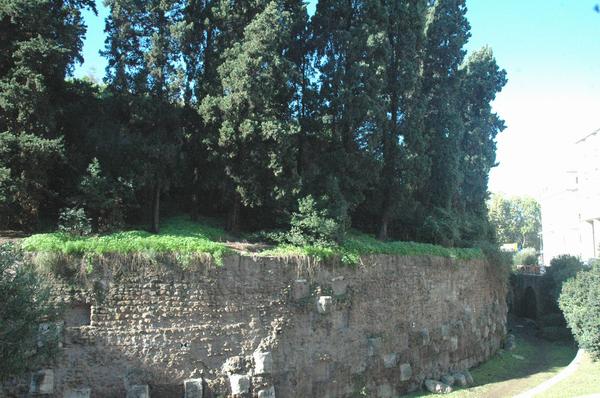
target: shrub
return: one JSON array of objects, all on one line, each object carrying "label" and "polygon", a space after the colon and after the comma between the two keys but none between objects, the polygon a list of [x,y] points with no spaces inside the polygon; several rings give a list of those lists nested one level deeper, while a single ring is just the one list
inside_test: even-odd
[{"label": "shrub", "polygon": [[127,209],[133,207],[134,199],[134,189],[132,183],[120,177],[115,179],[108,178],[103,173],[98,159],[94,158],[88,167],[87,174],[83,177],[79,186],[80,194],[74,201],[85,208],[86,212],[90,215],[93,226],[99,232],[107,232],[122,229],[125,224],[125,214]]},{"label": "shrub", "polygon": [[535,248],[524,248],[516,253],[513,258],[513,265],[538,265],[538,257],[537,252]]},{"label": "shrub", "polygon": [[596,359],[600,359],[600,265],[596,264],[591,270],[579,272],[574,278],[567,280],[564,284],[559,300],[559,305],[564,315],[568,325],[580,347],[586,350]]},{"label": "shrub", "polygon": [[29,265],[24,262],[22,253],[9,243],[0,245],[0,304],[0,359],[0,381],[4,380],[10,376],[15,376],[37,367],[42,362],[51,358],[56,354],[58,346],[58,328],[53,321],[57,319],[58,311],[49,298],[49,288],[44,281]]},{"label": "shrub", "polygon": [[59,218],[59,231],[72,236],[85,236],[90,234],[92,229],[91,226],[90,219],[86,217],[85,211],[81,208],[66,208],[61,211]]},{"label": "shrub", "polygon": [[507,284],[509,279],[511,268],[512,261],[512,257],[510,253],[500,250],[497,245],[486,241],[477,242],[477,246],[478,246],[485,256],[489,264],[492,265],[497,272],[498,276]]},{"label": "shrub", "polygon": [[419,237],[425,242],[451,247],[458,241],[459,233],[456,215],[445,209],[439,208],[435,208],[431,215],[427,216],[419,230]]},{"label": "shrub", "polygon": [[576,257],[568,255],[561,255],[551,260],[550,267],[547,268],[545,276],[550,283],[551,289],[550,293],[556,302],[559,298],[562,287],[565,282],[576,275],[580,271],[584,268],[583,263]]},{"label": "shrub", "polygon": [[329,215],[328,210],[324,209],[310,195],[299,200],[298,212],[292,214],[290,231],[287,237],[288,242],[294,245],[301,246],[307,245],[324,246],[331,246],[343,241],[345,230],[345,223],[339,219],[335,219]]}]

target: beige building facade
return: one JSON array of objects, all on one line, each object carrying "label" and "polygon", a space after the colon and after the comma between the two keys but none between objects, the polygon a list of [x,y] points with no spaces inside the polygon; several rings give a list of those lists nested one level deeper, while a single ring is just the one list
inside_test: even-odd
[{"label": "beige building facade", "polygon": [[600,241],[600,128],[574,143],[572,167],[554,180],[552,184],[544,193],[541,198],[543,245],[543,260],[545,265],[549,264],[552,258],[562,254],[569,254],[579,257],[585,261],[600,257],[599,247]]}]

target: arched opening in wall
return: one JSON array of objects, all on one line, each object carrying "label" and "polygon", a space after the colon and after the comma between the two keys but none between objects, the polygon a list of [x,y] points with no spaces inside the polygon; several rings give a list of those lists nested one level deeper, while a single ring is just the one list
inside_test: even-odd
[{"label": "arched opening in wall", "polygon": [[91,305],[86,303],[72,303],[65,313],[65,326],[70,327],[75,327],[86,326],[90,325],[91,321]]},{"label": "arched opening in wall", "polygon": [[537,301],[535,293],[532,287],[527,287],[521,300],[520,307],[519,315],[526,318],[535,319],[537,318]]}]

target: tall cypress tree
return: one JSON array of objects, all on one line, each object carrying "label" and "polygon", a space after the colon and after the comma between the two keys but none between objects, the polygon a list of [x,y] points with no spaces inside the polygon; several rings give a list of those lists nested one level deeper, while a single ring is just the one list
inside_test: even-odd
[{"label": "tall cypress tree", "polygon": [[178,104],[182,94],[179,84],[176,66],[180,54],[175,34],[182,21],[183,4],[177,0],[164,1],[154,0],[143,2],[134,2],[127,0],[111,0],[107,2],[111,12],[107,21],[107,47],[105,53],[109,59],[107,79],[112,90],[118,95],[123,97],[129,112],[126,122],[133,139],[139,141],[139,149],[137,161],[139,184],[144,188],[149,198],[151,218],[151,230],[159,233],[160,207],[160,199],[163,191],[167,191],[173,182],[175,168],[181,143],[181,122],[178,116],[180,109]]},{"label": "tall cypress tree", "polygon": [[389,225],[401,209],[408,207],[408,198],[411,193],[411,185],[412,179],[407,166],[420,160],[413,154],[414,150],[413,145],[421,131],[415,125],[419,118],[419,82],[421,70],[422,50],[424,39],[424,29],[427,6],[425,0],[407,0],[392,2],[386,5],[387,17],[386,31],[388,46],[386,65],[386,83],[384,91],[384,102],[380,105],[386,108],[386,121],[382,133],[381,146],[382,166],[378,191],[379,197],[378,202],[379,228],[378,235],[379,239],[387,239]]},{"label": "tall cypress tree", "polygon": [[29,228],[36,224],[42,204],[54,200],[57,195],[51,184],[53,174],[63,157],[63,144],[60,118],[62,101],[65,94],[65,75],[69,73],[74,62],[81,61],[82,39],[86,29],[80,11],[85,8],[95,9],[93,0],[48,1],[38,0],[10,0],[0,3],[0,109],[0,203],[0,225],[9,225]]},{"label": "tall cypress tree", "polygon": [[486,201],[488,197],[488,178],[491,168],[495,166],[496,158],[496,146],[495,139],[498,133],[504,129],[504,122],[491,110],[491,102],[506,83],[506,72],[498,67],[492,51],[489,47],[485,47],[470,55],[467,61],[461,68],[461,104],[464,132],[460,146],[461,155],[459,165],[460,174],[462,178],[454,202],[463,222],[463,228],[462,239],[468,243],[487,235],[486,210]]},{"label": "tall cypress tree", "polygon": [[457,237],[456,220],[452,214],[452,202],[461,180],[459,167],[460,147],[463,131],[462,120],[460,116],[461,99],[459,93],[460,89],[459,69],[465,54],[464,46],[470,35],[470,27],[466,17],[466,6],[464,0],[437,0],[430,10],[426,28],[426,44],[424,58],[422,92],[425,108],[423,125],[431,167],[428,174],[422,175],[427,182],[420,193],[420,198],[425,209],[426,217],[421,234],[421,239],[443,244],[452,245]]},{"label": "tall cypress tree", "polygon": [[[257,207],[269,202],[279,200],[291,193],[295,180],[293,169],[295,158],[293,140],[298,131],[298,123],[294,116],[292,104],[299,75],[298,67],[289,57],[292,40],[293,15],[284,6],[281,1],[271,1],[264,9],[256,14],[244,29],[243,38],[225,51],[223,61],[218,70],[222,89],[220,94],[206,97],[201,106],[201,113],[208,124],[218,124],[217,150],[224,165],[229,185],[227,197],[230,206],[227,228],[236,232],[240,227],[240,213],[243,207]],[[235,35],[236,24],[245,19],[240,15],[235,15],[227,35]],[[243,9],[254,15],[254,9]]]},{"label": "tall cypress tree", "polygon": [[336,216],[343,217],[347,209],[352,210],[363,201],[366,190],[374,185],[373,176],[377,175],[374,155],[385,117],[385,111],[381,105],[384,85],[386,51],[385,10],[381,1],[321,0],[317,5],[316,13],[312,20],[312,32],[316,66],[319,76],[319,114],[322,126],[320,134],[324,142],[319,158],[319,175],[313,190],[319,193],[326,193],[335,209],[332,210]]}]

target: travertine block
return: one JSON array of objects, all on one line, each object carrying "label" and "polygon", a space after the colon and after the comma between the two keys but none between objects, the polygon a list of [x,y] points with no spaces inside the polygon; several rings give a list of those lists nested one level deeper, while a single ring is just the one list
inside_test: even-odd
[{"label": "travertine block", "polygon": [[150,397],[149,390],[149,386],[147,385],[132,385],[127,389],[127,393],[126,397],[129,398],[148,398]]},{"label": "travertine block", "polygon": [[319,314],[325,314],[331,311],[333,305],[333,301],[331,296],[320,296],[317,301],[317,310]]},{"label": "travertine block", "polygon": [[53,394],[54,390],[54,370],[50,369],[45,369],[33,373],[31,379],[29,391],[30,393],[43,395],[44,394]]},{"label": "travertine block", "polygon": [[292,287],[292,295],[294,300],[301,300],[308,297],[310,294],[310,287],[308,281],[305,279],[298,279],[293,282]]},{"label": "travertine block", "polygon": [[407,363],[404,363],[400,365],[400,381],[407,381],[411,379],[413,374],[411,365]]},{"label": "travertine block", "polygon": [[275,398],[275,390],[273,386],[270,387],[259,391],[258,394],[258,398]]},{"label": "travertine block", "polygon": [[254,367],[254,374],[257,375],[268,374],[272,373],[273,363],[272,356],[271,352],[265,351],[258,351],[258,350],[253,353]]},{"label": "travertine block", "polygon": [[195,379],[189,379],[184,381],[184,398],[203,398],[203,378],[197,378]]},{"label": "travertine block", "polygon": [[230,386],[232,395],[239,395],[248,393],[250,389],[250,377],[246,375],[233,374],[229,376]]}]

